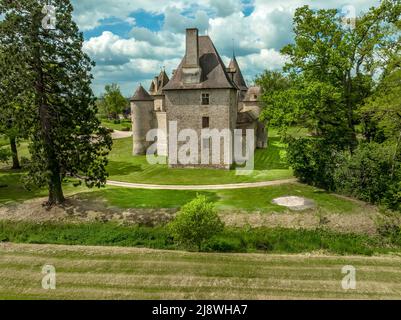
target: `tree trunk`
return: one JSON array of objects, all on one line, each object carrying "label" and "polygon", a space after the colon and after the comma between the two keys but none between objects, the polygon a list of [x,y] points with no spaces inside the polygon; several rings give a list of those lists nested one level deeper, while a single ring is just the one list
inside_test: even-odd
[{"label": "tree trunk", "polygon": [[401,132],[400,130],[399,136],[397,140],[397,141],[394,154],[392,160],[391,177],[392,180],[394,176],[394,175],[396,160],[396,158],[398,154],[398,150],[400,146],[401,142]]},{"label": "tree trunk", "polygon": [[13,161],[12,169],[15,170],[21,169],[20,162],[19,164],[18,152],[16,143],[16,139],[15,136],[12,136],[8,139],[10,139],[10,145],[12,153],[12,163]]},{"label": "tree trunk", "polygon": [[60,174],[60,167],[57,158],[56,150],[50,135],[51,129],[51,123],[49,111],[47,105],[43,104],[40,107],[40,118],[42,130],[42,136],[44,141],[46,156],[47,154],[47,166],[50,173],[49,182],[49,197],[47,205],[51,206],[54,205],[62,204],[65,200],[62,189],[62,184]]},{"label": "tree trunk", "polygon": [[352,85],[352,77],[351,72],[349,69],[346,76],[346,84],[345,82],[346,88],[346,96],[347,112],[348,124],[350,131],[351,136],[349,149],[352,155],[357,144],[357,138],[353,121],[353,117],[354,113],[353,106],[351,101]]},{"label": "tree trunk", "polygon": [[[41,57],[41,49],[39,44],[37,44],[35,49],[35,70],[37,78],[36,80],[37,103],[39,110],[39,117],[41,129],[41,136],[47,160],[47,168],[49,172],[48,182],[49,196],[48,201],[46,205],[51,206],[61,204],[65,201],[62,189],[62,186],[59,163],[57,157],[56,148],[53,141],[51,133],[52,133],[52,116],[49,104],[48,105],[45,93],[45,87],[44,74]],[[34,35],[39,43],[39,33]],[[40,26],[39,24],[37,30],[39,30]]]}]

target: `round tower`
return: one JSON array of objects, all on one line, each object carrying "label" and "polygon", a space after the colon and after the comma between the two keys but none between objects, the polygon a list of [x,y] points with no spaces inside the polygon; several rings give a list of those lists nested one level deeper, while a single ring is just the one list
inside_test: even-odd
[{"label": "round tower", "polygon": [[144,88],[140,85],[131,99],[131,112],[133,131],[133,155],[145,155],[147,149],[152,142],[146,142],[146,136],[149,130],[151,130],[154,126],[154,101],[153,99]]}]

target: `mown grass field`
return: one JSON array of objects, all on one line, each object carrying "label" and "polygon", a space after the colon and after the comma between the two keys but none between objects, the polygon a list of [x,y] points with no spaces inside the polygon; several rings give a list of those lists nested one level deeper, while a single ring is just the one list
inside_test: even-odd
[{"label": "mown grass field", "polygon": [[[166,251],[126,248],[0,244],[0,299],[200,299],[397,299],[401,299],[401,256],[358,257],[352,256],[330,256],[319,254],[293,255],[237,254],[188,253],[177,251]],[[56,290],[45,290],[41,288],[42,275],[41,270],[46,263],[56,267]],[[344,265],[353,265],[356,269],[356,290],[343,290],[341,283],[344,276],[341,271]]]},{"label": "mown grass field", "polygon": [[161,184],[165,185],[172,184],[181,185],[222,184],[248,182],[266,181],[292,178],[293,174],[285,160],[285,146],[278,137],[270,137],[269,148],[265,150],[256,150],[255,157],[255,170],[249,175],[237,175],[235,170],[195,169],[170,169],[167,164],[152,165],[147,162],[146,156],[132,156],[132,138],[114,140],[113,149],[110,154],[109,159],[108,171],[110,175],[109,179],[118,181],[138,183]]},{"label": "mown grass field", "polygon": [[178,208],[195,198],[197,194],[204,194],[215,203],[217,209],[231,211],[256,211],[265,213],[274,212],[285,212],[287,208],[271,203],[274,198],[291,195],[306,197],[315,201],[318,207],[326,212],[329,212],[342,214],[362,212],[366,207],[363,203],[338,197],[325,191],[306,185],[297,183],[287,184],[267,187],[244,189],[218,190],[204,191],[170,190],[155,190],[133,189],[114,187],[109,187],[97,191],[87,192],[82,192],[76,196],[80,199],[96,200],[94,199],[99,198],[106,200],[106,204],[111,207],[126,208]]}]

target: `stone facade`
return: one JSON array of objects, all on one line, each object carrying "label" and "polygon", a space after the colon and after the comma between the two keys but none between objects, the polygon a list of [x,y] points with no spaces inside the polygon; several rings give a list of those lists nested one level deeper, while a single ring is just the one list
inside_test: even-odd
[{"label": "stone facade", "polygon": [[[178,133],[168,131],[170,123],[177,123],[177,132],[187,129],[191,129],[195,131],[199,140],[197,153],[186,152],[187,157],[185,163],[178,163],[170,166],[177,167],[208,167],[224,169],[230,169],[233,159],[233,139],[216,141],[201,136],[201,129],[206,128],[229,132],[233,138],[234,129],[255,129],[256,147],[266,148],[266,143],[265,125],[257,120],[260,113],[260,88],[254,87],[247,87],[235,57],[228,68],[226,68],[212,42],[208,36],[198,36],[198,29],[187,29],[186,54],[171,80],[163,70],[152,82],[149,93],[141,86],[137,90],[131,101],[133,129],[133,154],[138,155],[145,154],[147,149],[152,142],[146,142],[146,136],[148,129],[160,129],[164,134],[159,137],[157,143],[157,151],[159,155],[167,156],[171,161],[180,152],[185,152],[186,141],[178,142],[177,150],[168,144],[168,136]],[[219,159],[213,158],[213,154],[208,154],[208,148],[214,143],[219,144],[222,151]]]}]

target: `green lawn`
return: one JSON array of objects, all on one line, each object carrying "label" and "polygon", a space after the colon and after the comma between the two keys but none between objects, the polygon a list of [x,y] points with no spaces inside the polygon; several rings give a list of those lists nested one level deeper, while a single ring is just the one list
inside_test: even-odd
[{"label": "green lawn", "polygon": [[215,202],[217,209],[231,211],[259,211],[264,213],[283,212],[288,209],[274,204],[271,202],[275,198],[289,195],[306,197],[314,200],[319,208],[326,212],[343,214],[352,213],[360,213],[364,211],[364,207],[361,203],[341,198],[324,191],[306,185],[298,184],[287,184],[260,188],[206,191],[162,190],[155,190],[133,189],[110,187],[93,192],[81,193],[77,196],[81,199],[95,200],[96,199],[105,199],[110,207],[127,208],[178,208],[195,198],[198,193],[205,194],[210,200]]},{"label": "green lawn", "polygon": [[110,175],[109,179],[118,181],[139,183],[168,184],[186,185],[187,184],[197,185],[206,184],[222,184],[248,182],[265,181],[293,178],[292,171],[285,162],[285,145],[276,137],[272,137],[270,140],[269,148],[265,150],[257,150],[255,156],[255,170],[251,175],[245,176],[236,175],[236,170],[194,169],[172,169],[165,165],[150,165],[147,161],[146,156],[132,156],[132,138],[114,140],[113,149],[109,157],[110,162],[108,167],[108,171]]},{"label": "green lawn", "polygon": [[105,127],[110,129],[122,131],[127,128],[130,128],[131,131],[132,125],[131,120],[127,119],[124,119],[119,122],[121,123],[117,123],[117,124],[110,120],[106,119],[101,119],[101,124]]},{"label": "green lawn", "polygon": [[[294,255],[195,253],[128,248],[54,246],[56,245],[30,245],[0,244],[0,251],[0,299],[401,299],[401,278],[398,271],[401,261],[400,256],[382,256],[372,257],[338,256],[318,254]],[[41,286],[42,268],[46,263],[54,266],[57,273],[56,290],[43,290]],[[357,283],[355,290],[344,290],[340,284],[344,276],[341,271],[344,265],[355,266]]]}]

